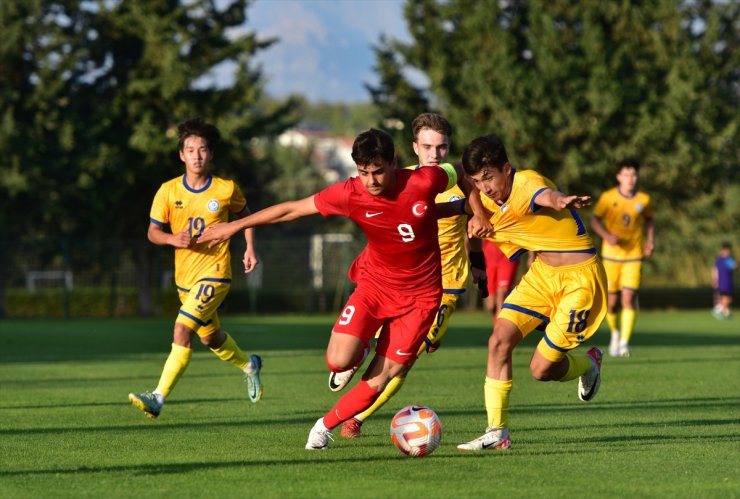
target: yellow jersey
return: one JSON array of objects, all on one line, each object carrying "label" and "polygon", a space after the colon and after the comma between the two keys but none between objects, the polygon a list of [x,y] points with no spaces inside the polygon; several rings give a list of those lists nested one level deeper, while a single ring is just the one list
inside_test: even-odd
[{"label": "yellow jersey", "polygon": [[[162,184],[156,194],[150,212],[150,221],[162,227],[169,225],[173,235],[187,229],[192,239],[197,237],[209,226],[215,223],[228,222],[230,212],[239,213],[246,207],[246,200],[238,186],[233,181],[210,176],[204,187],[196,190],[188,186],[186,176],[182,175]],[[207,243],[198,244],[193,241],[189,248],[175,248],[175,283],[180,290],[187,291],[198,281],[204,278],[216,279],[230,282],[232,276],[229,247],[229,241],[225,241],[209,249]]]},{"label": "yellow jersey", "polygon": [[599,218],[607,231],[617,236],[619,240],[617,245],[602,244],[601,257],[605,260],[620,261],[641,260],[644,255],[644,237],[646,221],[652,218],[653,210],[651,199],[648,194],[638,191],[630,197],[623,196],[616,187],[602,193],[594,209],[593,215]]},{"label": "yellow jersey", "polygon": [[[438,234],[441,256],[443,292],[457,294],[463,293],[467,287],[469,272],[468,259],[465,244],[465,240],[467,229],[467,214],[460,215],[438,219]],[[437,195],[434,203],[445,203],[464,199],[465,195],[457,185],[453,185],[451,188]],[[406,167],[408,169],[419,169],[419,164]]]},{"label": "yellow jersey", "polygon": [[524,251],[547,252],[571,252],[596,253],[592,240],[588,233],[584,224],[575,209],[559,211],[534,204],[534,198],[545,189],[558,190],[552,181],[532,170],[519,171],[512,169],[513,180],[510,194],[501,205],[481,193],[480,197],[485,208],[491,213],[490,220],[494,229],[494,235],[488,239],[496,243],[509,260],[516,260]]}]

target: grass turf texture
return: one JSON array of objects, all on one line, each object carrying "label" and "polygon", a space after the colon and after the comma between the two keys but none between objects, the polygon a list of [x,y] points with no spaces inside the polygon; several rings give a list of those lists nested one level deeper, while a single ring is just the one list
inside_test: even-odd
[{"label": "grass turf texture", "polygon": [[[707,312],[644,312],[638,315],[631,359],[604,358],[602,388],[593,403],[581,403],[576,396],[577,383],[536,383],[526,368],[540,334],[536,332],[515,351],[510,423],[513,445],[511,452],[459,453],[455,445],[479,436],[486,426],[482,394],[489,320],[484,313],[457,313],[441,350],[418,361],[401,392],[363,426],[363,437],[354,441],[337,438],[326,452],[303,449],[310,427],[338,398],[328,390],[324,351],[334,317],[224,317],[223,324],[245,350],[263,355],[265,395],[260,404],[249,403],[240,373],[198,344],[191,363],[157,420],[151,421],[127,402],[128,392],[154,389],[170,346],[172,320],[0,320],[0,497],[328,497],[597,497],[740,497],[740,320],[717,321]],[[439,414],[443,429],[442,445],[432,456],[416,459],[402,456],[389,441],[389,419],[400,408],[411,403],[429,405]],[[591,342],[605,349],[610,334],[603,328]]]}]

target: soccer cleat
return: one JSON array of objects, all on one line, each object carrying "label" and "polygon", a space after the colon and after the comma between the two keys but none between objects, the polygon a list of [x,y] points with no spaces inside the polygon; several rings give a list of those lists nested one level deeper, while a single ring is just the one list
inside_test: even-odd
[{"label": "soccer cleat", "polygon": [[457,450],[462,451],[504,450],[507,450],[511,448],[511,439],[507,428],[497,429],[489,427],[482,436],[471,441],[457,446]]},{"label": "soccer cleat", "polygon": [[625,342],[619,344],[618,352],[618,356],[624,358],[629,358],[630,356],[630,351],[629,344]]},{"label": "soccer cleat", "polygon": [[161,411],[163,405],[152,392],[146,392],[141,394],[129,393],[128,398],[133,405],[142,411],[151,419],[157,418]]},{"label": "soccer cleat", "polygon": [[359,438],[361,435],[361,429],[363,421],[355,418],[351,418],[343,423],[340,434],[341,438]]},{"label": "soccer cleat", "polygon": [[619,351],[620,333],[617,329],[611,332],[611,338],[609,346],[609,355],[612,357],[619,357]]},{"label": "soccer cleat", "polygon": [[261,400],[263,392],[263,388],[260,381],[260,373],[262,365],[261,357],[257,355],[251,355],[248,364],[244,369],[245,381],[247,385],[248,396],[251,402],[255,403]]},{"label": "soccer cleat", "polygon": [[359,365],[351,369],[339,372],[334,372],[330,373],[328,385],[331,391],[336,392],[343,390],[351,380],[352,378],[359,368]]},{"label": "soccer cleat", "polygon": [[324,426],[323,417],[319,418],[311,430],[305,447],[308,450],[324,450],[328,448],[329,440],[333,440],[332,432]]},{"label": "soccer cleat", "polygon": [[590,401],[595,396],[599,389],[600,385],[600,368],[603,354],[600,349],[596,347],[592,347],[585,354],[591,358],[592,366],[588,371],[579,378],[578,397],[585,402]]}]

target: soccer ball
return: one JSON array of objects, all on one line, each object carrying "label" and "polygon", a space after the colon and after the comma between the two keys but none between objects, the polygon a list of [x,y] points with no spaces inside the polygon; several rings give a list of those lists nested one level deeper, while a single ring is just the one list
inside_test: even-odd
[{"label": "soccer ball", "polygon": [[390,430],[391,439],[398,450],[407,455],[415,457],[421,457],[432,453],[439,445],[441,438],[441,424],[439,418],[433,410],[424,406],[410,405],[397,412],[391,421]]}]

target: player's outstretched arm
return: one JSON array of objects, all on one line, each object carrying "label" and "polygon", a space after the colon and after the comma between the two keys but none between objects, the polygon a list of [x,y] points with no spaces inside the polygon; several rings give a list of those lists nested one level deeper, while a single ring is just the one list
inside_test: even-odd
[{"label": "player's outstretched arm", "polygon": [[566,195],[558,191],[551,189],[546,189],[534,198],[534,203],[543,207],[549,207],[559,211],[565,209],[579,209],[591,205],[591,196],[586,196]]},{"label": "player's outstretched arm", "polygon": [[198,239],[198,243],[209,242],[209,248],[229,239],[238,232],[252,227],[287,222],[310,215],[318,213],[313,195],[301,200],[285,202],[266,208],[244,218],[227,223],[218,224],[208,227]]}]

